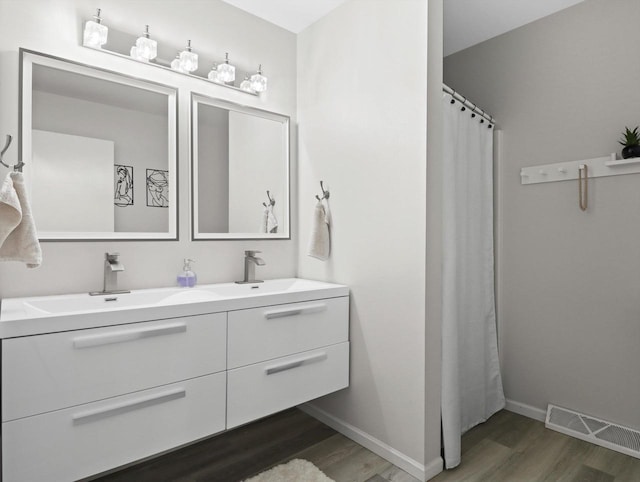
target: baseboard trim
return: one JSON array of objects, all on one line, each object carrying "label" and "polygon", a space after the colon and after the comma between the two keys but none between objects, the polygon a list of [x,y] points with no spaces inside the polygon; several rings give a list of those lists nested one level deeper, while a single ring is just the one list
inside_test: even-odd
[{"label": "baseboard trim", "polygon": [[540,409],[536,407],[526,404],[507,399],[505,409],[512,412],[525,416],[532,419],[544,422],[546,419],[546,410]]},{"label": "baseboard trim", "polygon": [[307,403],[298,407],[302,411],[324,423],[349,438],[387,460],[408,473],[422,481],[428,480],[434,477],[443,470],[443,461],[440,457],[430,462],[425,466],[376,438],[343,420],[338,418],[319,408],[311,404]]}]

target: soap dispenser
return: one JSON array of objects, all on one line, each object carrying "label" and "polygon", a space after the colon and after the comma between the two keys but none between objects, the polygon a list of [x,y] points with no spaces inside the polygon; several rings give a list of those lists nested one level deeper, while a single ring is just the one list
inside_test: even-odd
[{"label": "soap dispenser", "polygon": [[178,274],[177,281],[180,287],[194,287],[197,281],[197,277],[195,273],[191,268],[191,264],[194,260],[187,258],[185,258],[182,272]]}]

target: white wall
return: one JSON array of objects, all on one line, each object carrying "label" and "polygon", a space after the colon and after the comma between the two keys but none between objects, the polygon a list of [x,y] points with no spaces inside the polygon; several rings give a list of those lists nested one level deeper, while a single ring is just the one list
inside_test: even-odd
[{"label": "white wall", "polygon": [[[241,70],[251,70],[261,62],[269,79],[269,91],[258,98],[185,76],[87,49],[80,46],[84,21],[95,13],[96,3],[88,0],[3,0],[0,4],[0,136],[7,132],[17,137],[18,48],[22,47],[180,87],[179,106],[179,241],[139,242],[68,242],[43,243],[43,265],[34,271],[16,263],[6,263],[0,266],[0,297],[94,291],[102,286],[102,262],[105,251],[118,251],[127,270],[120,275],[120,287],[138,288],[174,285],[184,257],[191,257],[197,261],[194,267],[201,283],[241,280],[243,251],[248,248],[262,250],[267,265],[260,268],[260,277],[266,279],[296,275],[297,244],[293,241],[189,241],[189,89],[204,94],[289,115],[295,123],[296,97],[296,40],[294,35],[220,1],[174,0],[151,2],[140,0],[113,0],[102,6],[104,22],[134,35],[141,31],[145,24],[149,24],[154,37],[161,43],[181,46],[190,38],[195,48],[209,62],[223,58],[227,50]],[[9,161],[16,158],[16,145],[6,154]],[[296,174],[294,156],[292,178]],[[294,196],[292,204],[294,216],[296,203]]]},{"label": "white wall", "polygon": [[232,232],[260,233],[264,212],[263,203],[268,203],[267,190],[276,203],[273,207],[273,213],[278,222],[278,233],[287,233],[288,225],[284,216],[288,206],[288,200],[285,194],[285,184],[282,180],[287,179],[287,169],[283,161],[287,156],[283,139],[285,128],[281,122],[237,112],[229,112],[229,225]]},{"label": "white wall", "polygon": [[[147,206],[146,191],[146,169],[168,170],[167,136],[167,115],[162,116],[153,114],[35,90],[33,96],[32,122],[33,128],[52,132],[114,141],[115,153],[111,163],[110,178],[104,181],[111,186],[110,204],[115,216],[115,231],[124,232],[168,232],[169,216],[168,209]],[[114,199],[113,164],[132,166],[134,187],[133,196],[133,205],[122,207],[114,206]],[[50,227],[47,231],[68,231],[60,226],[57,230]],[[83,226],[78,221],[74,226]],[[39,222],[39,229],[44,229]],[[38,220],[37,213],[33,217]]]},{"label": "white wall", "polygon": [[197,147],[194,143],[194,149],[198,149],[197,157],[198,161],[198,196],[199,200],[198,223],[198,230],[202,233],[225,233],[229,231],[229,111],[201,103],[198,106],[198,131]]},{"label": "white wall", "polygon": [[[425,462],[425,289],[427,22],[427,1],[350,0],[298,35],[298,80],[300,235],[299,276],[341,282],[351,287],[351,384],[349,388],[318,401],[315,405],[336,419],[397,450],[407,462],[422,466]],[[330,202],[333,219],[331,258],[325,263],[307,256],[311,219],[321,179],[330,186]],[[439,440],[439,431],[431,435]]]},{"label": "white wall", "polygon": [[449,57],[445,58],[445,82],[494,114],[504,132],[503,169],[499,175],[503,217],[500,262],[502,276],[499,283],[505,392],[508,399],[544,410],[550,402],[640,429],[640,370],[640,306],[638,302],[640,287],[640,194],[638,174],[594,179],[589,182],[589,209],[584,213],[578,208],[577,182],[559,182],[521,186],[519,168],[540,164],[597,157],[621,151],[617,142],[624,127],[640,125],[639,62],[635,61],[640,40],[640,3],[636,0],[588,0],[580,4]]}]

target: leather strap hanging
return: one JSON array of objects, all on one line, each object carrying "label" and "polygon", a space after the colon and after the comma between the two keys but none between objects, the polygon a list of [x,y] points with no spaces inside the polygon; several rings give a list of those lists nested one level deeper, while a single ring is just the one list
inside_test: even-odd
[{"label": "leather strap hanging", "polygon": [[[579,182],[579,206],[582,211],[586,211],[588,206],[588,166],[585,164],[579,166],[579,176],[578,180]],[[583,179],[583,171],[584,173],[584,182]],[[584,183],[584,190],[583,187],[583,181]]]}]

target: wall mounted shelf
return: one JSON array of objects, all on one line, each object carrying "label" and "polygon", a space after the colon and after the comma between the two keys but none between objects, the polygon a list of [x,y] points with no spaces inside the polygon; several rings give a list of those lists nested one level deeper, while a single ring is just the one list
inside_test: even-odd
[{"label": "wall mounted shelf", "polygon": [[640,173],[640,158],[625,159],[621,160],[616,159],[616,154],[614,152],[609,156],[575,161],[571,161],[527,167],[521,169],[521,184],[534,184],[541,183],[574,180],[578,179],[579,166],[583,165],[588,166],[588,174],[589,178],[601,177]]}]

